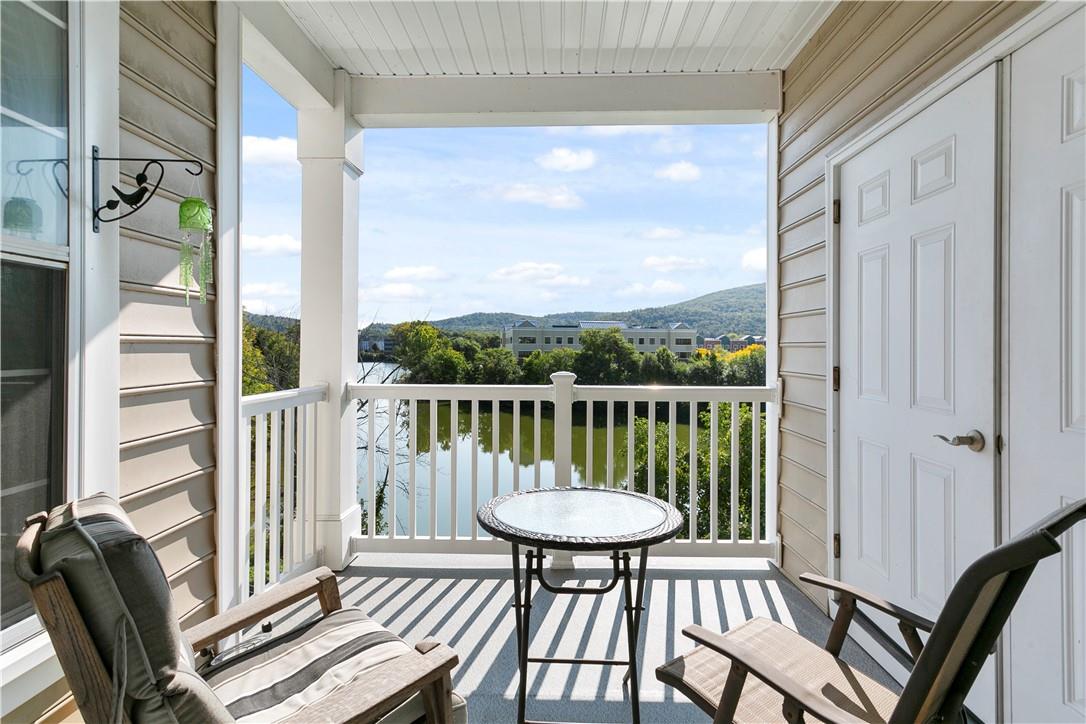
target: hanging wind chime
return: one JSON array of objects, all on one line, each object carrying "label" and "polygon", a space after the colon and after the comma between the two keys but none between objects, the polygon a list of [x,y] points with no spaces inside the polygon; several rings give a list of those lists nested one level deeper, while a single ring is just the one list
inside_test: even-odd
[{"label": "hanging wind chime", "polygon": [[[179,228],[183,234],[180,252],[179,281],[185,292],[187,305],[194,280],[199,289],[200,304],[206,303],[207,291],[213,281],[213,229],[212,212],[206,200],[196,196],[191,196],[184,199],[179,206]],[[193,261],[194,247],[198,247],[199,263],[195,278]]]}]

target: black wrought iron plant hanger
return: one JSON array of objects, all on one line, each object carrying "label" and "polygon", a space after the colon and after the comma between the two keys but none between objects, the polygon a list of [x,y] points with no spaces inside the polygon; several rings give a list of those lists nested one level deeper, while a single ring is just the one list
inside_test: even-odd
[{"label": "black wrought iron plant hanger", "polygon": [[[181,163],[190,166],[184,170],[194,177],[202,174],[204,169],[202,162],[196,160],[180,159],[159,159],[116,157],[100,157],[98,146],[92,146],[92,205],[94,209],[93,230],[98,233],[101,222],[114,222],[132,215],[148,203],[158,190],[164,177],[164,163]],[[144,162],[144,167],[135,177],[137,188],[131,192],[125,192],[113,184],[112,189],[117,198],[109,199],[105,204],[99,205],[99,161],[131,162]],[[128,207],[110,217],[104,216],[103,212],[117,211],[123,205]],[[149,183],[151,171],[158,173],[153,183]]]}]

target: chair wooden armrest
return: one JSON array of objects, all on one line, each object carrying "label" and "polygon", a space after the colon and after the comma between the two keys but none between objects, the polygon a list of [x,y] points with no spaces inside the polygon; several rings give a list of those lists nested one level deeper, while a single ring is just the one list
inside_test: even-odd
[{"label": "chair wooden armrest", "polygon": [[459,663],[458,655],[446,645],[431,641],[425,641],[418,644],[415,651],[402,655],[366,670],[363,676],[304,711],[308,722],[341,722],[355,724],[367,724],[376,721],[389,713],[416,693],[422,693],[428,724],[451,724],[452,716],[450,671]]},{"label": "chair wooden armrest", "polygon": [[892,616],[913,628],[927,632],[931,632],[934,626],[934,622],[926,618],[873,594],[840,581],[808,573],[802,573],[799,578],[803,582],[838,592],[843,595],[862,602],[882,612]]},{"label": "chair wooden armrest", "polygon": [[684,635],[728,658],[732,662],[714,721],[732,722],[747,673],[751,673],[784,697],[784,715],[790,721],[802,721],[802,712],[806,711],[822,721],[831,722],[862,722],[852,714],[833,705],[825,699],[816,695],[807,689],[804,683],[793,678],[781,670],[776,663],[761,654],[759,650],[744,643],[698,625],[691,625],[683,629]]},{"label": "chair wooden armrest", "polygon": [[335,574],[328,567],[321,567],[280,584],[268,591],[248,599],[237,606],[187,629],[186,634],[194,651],[199,651],[260,621],[294,603],[314,595],[319,597],[322,613],[326,615],[342,607]]}]

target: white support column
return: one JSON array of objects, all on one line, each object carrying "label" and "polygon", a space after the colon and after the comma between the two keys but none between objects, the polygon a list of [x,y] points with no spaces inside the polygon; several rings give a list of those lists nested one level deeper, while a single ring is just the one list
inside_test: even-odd
[{"label": "white support column", "polygon": [[350,83],[345,71],[336,71],[333,109],[301,109],[298,114],[298,157],[302,167],[301,342],[300,385],[329,384],[328,401],[317,405],[316,473],[315,477],[317,538],[324,564],[341,569],[350,558],[350,538],[361,531],[361,509],[356,490],[356,407],[347,396],[347,385],[357,380],[358,198],[362,158],[362,130],[351,117]]},{"label": "white support column", "polygon": [[241,382],[240,221],[241,177],[241,97],[242,49],[241,18],[236,3],[216,3],[217,56],[216,99],[218,111],[216,129],[217,188],[216,221],[218,236],[215,255],[218,266],[216,273],[217,352],[216,371],[217,448],[216,483],[217,609],[221,613],[241,602],[243,584],[247,594],[249,554],[248,520],[241,521],[241,511],[249,509],[241,504],[241,496],[249,493],[247,468],[240,461]]}]

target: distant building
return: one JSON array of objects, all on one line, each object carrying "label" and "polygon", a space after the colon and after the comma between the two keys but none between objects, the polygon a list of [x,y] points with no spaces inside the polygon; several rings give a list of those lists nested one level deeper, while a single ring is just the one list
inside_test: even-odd
[{"label": "distant building", "polygon": [[716,349],[722,347],[722,341],[728,339],[725,337],[708,337],[704,338],[702,347],[708,350]]},{"label": "distant building", "polygon": [[521,358],[527,357],[533,350],[547,351],[560,348],[580,349],[580,333],[589,329],[599,329],[618,328],[626,339],[638,352],[653,352],[664,346],[682,359],[689,358],[697,346],[697,333],[695,329],[681,322],[669,324],[665,327],[650,327],[630,326],[621,321],[598,320],[583,321],[576,324],[542,326],[530,320],[525,320],[502,328],[502,345]]},{"label": "distant building", "polygon": [[766,340],[764,336],[747,335],[745,336],[729,340],[728,345],[729,351],[733,352],[738,351],[755,344],[762,345],[766,345]]},{"label": "distant building", "polygon": [[395,340],[391,337],[387,337],[365,336],[359,335],[358,340],[358,353],[364,353],[391,354],[395,348]]}]

